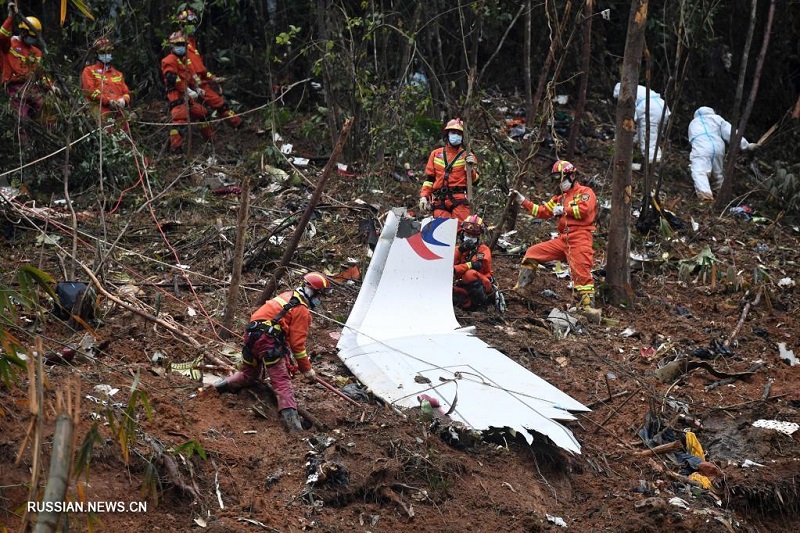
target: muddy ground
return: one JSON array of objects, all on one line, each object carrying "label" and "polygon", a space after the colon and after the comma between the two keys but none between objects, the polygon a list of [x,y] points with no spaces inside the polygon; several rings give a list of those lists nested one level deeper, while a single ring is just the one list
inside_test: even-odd
[{"label": "muddy ground", "polygon": [[[747,201],[764,220],[719,215],[693,199],[684,153],[677,151],[665,163],[672,176],[664,185],[666,203],[688,226],[670,236],[633,234],[632,250],[650,255],[632,274],[636,301],[624,309],[599,302],[607,320],[558,336],[545,319],[552,308],[567,309],[573,300],[567,281],[546,270],[539,273],[527,300],[507,291],[508,312],[456,313],[462,324],[474,324],[481,339],[594,409],[568,425],[582,445],[581,455],[564,454],[539,438],[532,447],[505,434],[458,448],[445,443],[417,409],[400,414],[374,400],[355,407],[323,388],[294,380],[299,403],[316,425],[301,434],[286,434],[266,388],[222,396],[190,377],[163,368],[207,354],[232,363],[238,340],[224,340],[220,322],[225,305],[239,201],[237,194],[210,194],[204,168],[209,146],[191,169],[182,158],[154,162],[164,184],[181,171],[186,177],[153,203],[153,212],[138,209],[146,190],[123,202],[121,210],[107,215],[108,235],[118,235],[131,220],[105,275],[104,286],[113,295],[129,284],[141,291],[123,300],[192,334],[203,350],[103,296],[91,359],[78,355],[70,363],[45,366],[44,478],[51,458],[55,395],[79,380],[81,401],[74,448],[82,448],[95,435],[89,468],[70,479],[69,501],[147,501],[147,512],[68,514],[70,530],[143,531],[523,531],[560,530],[559,521],[573,531],[795,531],[799,512],[800,449],[797,436],[752,426],[759,419],[800,422],[800,366],[791,367],[779,358],[779,343],[800,355],[798,288],[778,285],[783,277],[798,282],[800,232],[755,193]],[[380,219],[389,206],[414,206],[419,183],[395,181],[390,171],[352,175],[334,173],[312,223],[316,232],[305,234],[292,266],[340,272],[353,260],[364,273],[369,261],[359,222]],[[234,330],[238,336],[283,248],[265,239],[273,234],[287,243],[295,226],[274,231],[279,222],[302,208],[322,167],[304,169],[307,183],[289,186],[261,173],[253,185],[243,284]],[[27,378],[21,374],[16,382],[0,391],[0,524],[18,530],[28,497],[34,448],[25,438],[29,423]],[[56,224],[63,208],[56,206],[8,230],[2,247],[4,282],[11,283],[16,268],[31,263],[59,277],[72,241]],[[678,431],[691,428],[722,473],[708,492],[674,477],[681,469],[664,456],[636,456],[646,449],[637,435],[649,412]],[[316,370],[339,387],[352,379],[336,356],[335,342],[360,285],[343,281],[315,319],[309,346]],[[29,345],[38,334],[48,354],[77,344],[86,333],[48,315],[41,321],[32,316],[19,319]],[[594,181],[601,203],[610,200],[609,142],[593,138],[575,164]],[[727,381],[701,367],[661,382],[654,371],[679,356],[703,360],[722,373],[754,371],[749,376]],[[521,217],[510,244],[524,246],[547,237],[555,225]],[[504,289],[513,285],[521,252],[496,251],[495,273]],[[140,403],[130,409],[127,462],[119,430],[136,378],[153,415]],[[603,210],[597,237],[596,275],[602,287],[609,211]],[[85,200],[79,218],[83,235],[102,234],[94,202]],[[717,265],[694,268],[687,263],[707,246]],[[63,237],[58,246],[35,244],[39,228]],[[326,481],[307,484],[308,465],[325,465]],[[530,180],[526,192],[539,201],[548,195],[541,180]],[[78,258],[91,263],[94,248],[81,241]],[[94,388],[102,383],[120,389],[110,400]],[[241,133],[254,148],[265,141],[252,130]],[[545,149],[535,165],[544,173],[552,156]],[[283,281],[282,288],[298,283],[299,269]],[[405,321],[413,310],[387,310]],[[190,267],[185,276],[173,267],[177,261]],[[206,369],[206,382],[225,371]],[[737,193],[754,186],[744,177]],[[676,496],[686,502],[682,507],[669,502]],[[742,468],[747,460],[763,465]],[[236,175],[225,179],[240,186]]]}]

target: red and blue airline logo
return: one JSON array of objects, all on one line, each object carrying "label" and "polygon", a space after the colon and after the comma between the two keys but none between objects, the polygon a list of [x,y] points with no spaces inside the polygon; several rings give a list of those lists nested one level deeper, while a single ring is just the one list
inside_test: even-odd
[{"label": "red and blue airline logo", "polygon": [[406,239],[411,247],[417,255],[426,260],[433,260],[442,259],[442,257],[433,252],[428,245],[444,246],[448,246],[447,244],[438,240],[434,236],[435,230],[443,223],[449,220],[449,218],[435,218],[429,223],[419,232]]}]

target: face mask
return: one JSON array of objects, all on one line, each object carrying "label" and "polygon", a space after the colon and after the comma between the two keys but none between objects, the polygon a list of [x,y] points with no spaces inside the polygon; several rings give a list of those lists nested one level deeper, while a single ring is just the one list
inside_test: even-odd
[{"label": "face mask", "polygon": [[461,145],[462,141],[462,137],[460,134],[454,133],[448,133],[448,143],[452,146],[457,146]]},{"label": "face mask", "polygon": [[462,240],[463,245],[468,248],[471,249],[475,248],[477,245],[478,240],[477,237],[471,236],[467,236],[465,235]]},{"label": "face mask", "polygon": [[98,57],[99,61],[105,64],[107,64],[111,62],[112,56],[110,53],[105,53],[103,54],[99,54]]},{"label": "face mask", "polygon": [[186,54],[186,46],[176,46],[174,47],[173,48],[173,53],[178,56],[182,56]]},{"label": "face mask", "polygon": [[26,45],[31,46],[36,44],[38,39],[34,36],[31,35],[27,35],[23,37],[23,41]]},{"label": "face mask", "polygon": [[313,309],[317,308],[321,303],[321,302],[320,298],[316,297],[312,297],[309,302],[309,306],[312,310]]},{"label": "face mask", "polygon": [[566,192],[572,188],[573,184],[573,182],[567,179],[566,179],[560,182],[560,189],[562,192]]}]

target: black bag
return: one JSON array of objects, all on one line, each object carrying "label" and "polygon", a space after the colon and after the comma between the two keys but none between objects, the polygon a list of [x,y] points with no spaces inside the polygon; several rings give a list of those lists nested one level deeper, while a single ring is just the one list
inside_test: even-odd
[{"label": "black bag", "polygon": [[54,304],[54,314],[59,318],[63,320],[69,320],[74,315],[79,317],[87,323],[95,320],[96,312],[96,308],[95,303],[96,295],[93,289],[85,283],[79,282],[58,282],[55,290],[57,298]]}]

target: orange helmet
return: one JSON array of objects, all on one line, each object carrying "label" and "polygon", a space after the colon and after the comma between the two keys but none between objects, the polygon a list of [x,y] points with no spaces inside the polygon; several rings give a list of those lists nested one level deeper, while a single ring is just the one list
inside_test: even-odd
[{"label": "orange helmet", "polygon": [[310,272],[303,276],[305,286],[312,288],[316,293],[323,294],[328,294],[331,290],[331,284],[327,276],[319,272]]},{"label": "orange helmet", "polygon": [[108,51],[113,49],[113,44],[107,37],[101,37],[94,41],[92,48],[99,52],[104,51]]},{"label": "orange helmet", "polygon": [[172,45],[185,44],[187,40],[182,31],[176,31],[170,35],[168,39],[168,43]]},{"label": "orange helmet", "polygon": [[479,236],[484,233],[485,229],[484,222],[480,216],[476,215],[471,215],[464,220],[461,225],[461,228],[464,233],[475,236]]},{"label": "orange helmet", "polygon": [[463,125],[463,121],[459,118],[455,118],[450,120],[443,129],[445,132],[449,130],[459,131],[463,133],[464,129]]},{"label": "orange helmet", "polygon": [[195,12],[191,9],[184,9],[178,13],[177,20],[181,23],[187,22],[192,23],[197,21],[197,16]]},{"label": "orange helmet", "polygon": [[576,173],[576,168],[569,161],[563,160],[557,160],[554,164],[552,168],[551,175],[558,175],[558,177],[562,177],[566,175]]}]

